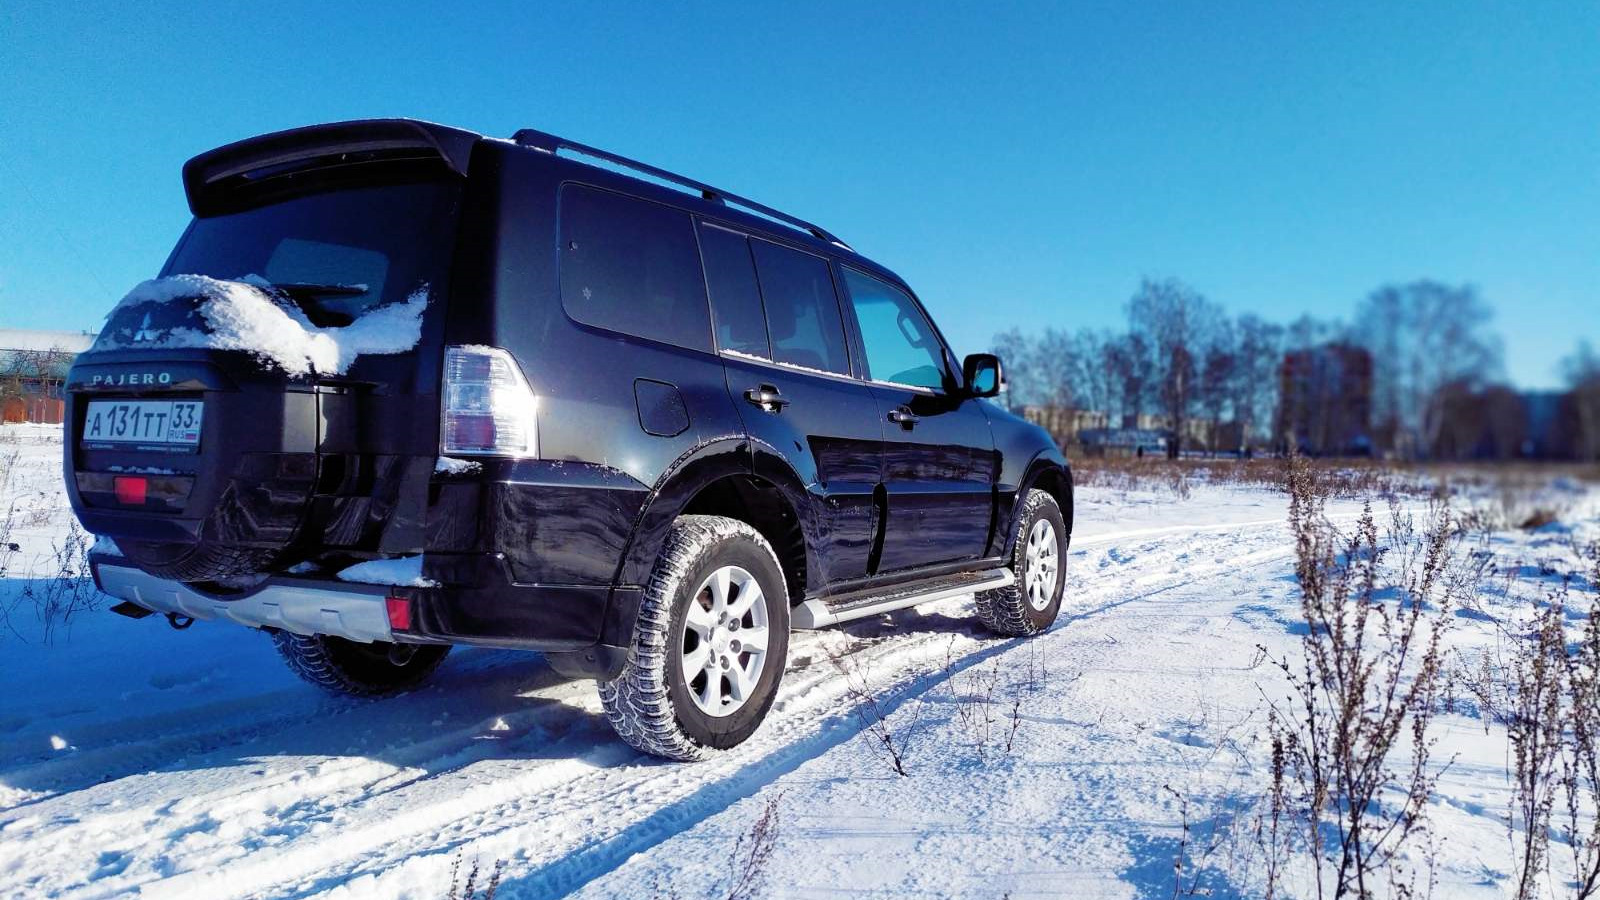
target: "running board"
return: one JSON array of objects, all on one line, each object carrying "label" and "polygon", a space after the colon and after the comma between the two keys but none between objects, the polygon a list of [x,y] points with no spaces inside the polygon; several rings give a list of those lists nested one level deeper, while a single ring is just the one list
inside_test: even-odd
[{"label": "running board", "polygon": [[931,602],[1005,587],[1015,583],[1014,572],[1007,567],[974,573],[967,579],[931,589],[904,593],[887,592],[880,596],[833,606],[822,599],[809,599],[794,607],[791,612],[791,627],[795,629],[810,630]]}]

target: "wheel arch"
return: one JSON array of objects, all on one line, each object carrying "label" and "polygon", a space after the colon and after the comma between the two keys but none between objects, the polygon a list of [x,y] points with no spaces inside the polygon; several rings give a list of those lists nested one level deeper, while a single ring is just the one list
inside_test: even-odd
[{"label": "wheel arch", "polygon": [[1074,489],[1070,465],[1042,454],[1031,461],[1020,484],[1006,525],[1003,555],[1009,557],[1013,547],[1018,516],[1022,507],[1021,500],[1029,490],[1036,488],[1046,491],[1055,499],[1061,511],[1066,528],[1069,544],[1074,521],[1073,498]]},{"label": "wheel arch", "polygon": [[667,468],[638,517],[614,581],[617,587],[641,587],[648,579],[668,529],[679,516],[692,513],[724,516],[746,522],[766,538],[778,556],[789,587],[791,602],[799,601],[812,575],[811,518],[805,488],[789,463],[770,449],[741,437],[698,447]]}]

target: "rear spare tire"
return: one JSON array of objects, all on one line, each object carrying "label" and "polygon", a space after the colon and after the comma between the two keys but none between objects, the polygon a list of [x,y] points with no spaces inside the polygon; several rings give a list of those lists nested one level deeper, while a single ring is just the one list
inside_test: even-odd
[{"label": "rear spare tire", "polygon": [[279,551],[205,543],[193,544],[165,544],[121,539],[117,545],[126,557],[144,571],[157,577],[188,583],[216,582],[235,577],[260,573],[267,570],[278,561]]}]

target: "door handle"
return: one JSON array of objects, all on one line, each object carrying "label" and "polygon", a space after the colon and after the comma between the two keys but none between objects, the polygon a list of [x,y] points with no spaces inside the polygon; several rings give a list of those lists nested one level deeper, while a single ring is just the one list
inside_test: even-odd
[{"label": "door handle", "polygon": [[790,402],[788,399],[784,398],[776,387],[770,384],[762,384],[744,392],[745,399],[752,404],[768,412],[780,412],[782,408]]},{"label": "door handle", "polygon": [[899,424],[904,430],[911,430],[920,421],[920,417],[911,412],[907,407],[901,407],[888,412],[888,419],[892,422]]}]

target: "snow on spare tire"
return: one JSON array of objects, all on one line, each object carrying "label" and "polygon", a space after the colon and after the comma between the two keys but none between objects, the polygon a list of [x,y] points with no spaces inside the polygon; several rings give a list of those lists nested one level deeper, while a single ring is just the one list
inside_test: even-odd
[{"label": "snow on spare tire", "polygon": [[151,336],[136,328],[103,331],[92,350],[193,348],[244,351],[292,376],[344,373],[358,356],[395,354],[410,351],[420,341],[423,312],[428,302],[428,285],[422,284],[403,301],[371,308],[346,327],[316,327],[295,304],[259,275],[246,275],[237,280],[222,280],[200,275],[176,275],[141,282],[120,301],[108,318],[130,308],[182,300],[199,301],[196,310],[205,328],[169,328]]},{"label": "snow on spare tire", "polygon": [[[144,281],[127,293],[107,317],[108,323],[90,351],[120,350],[207,349],[245,351],[269,369],[276,368],[292,378],[320,374],[344,374],[359,356],[399,354],[413,349],[420,340],[423,314],[429,300],[428,285],[422,284],[404,300],[371,308],[344,327],[316,327],[291,299],[258,275],[247,275],[233,281],[186,273]],[[261,571],[277,561],[278,551],[236,547],[202,539],[193,545],[164,545],[125,539],[120,546],[128,558],[155,576],[193,583],[216,582]],[[148,318],[129,317],[129,325],[116,326],[118,314],[178,302],[193,303],[193,327],[147,328]]]}]

